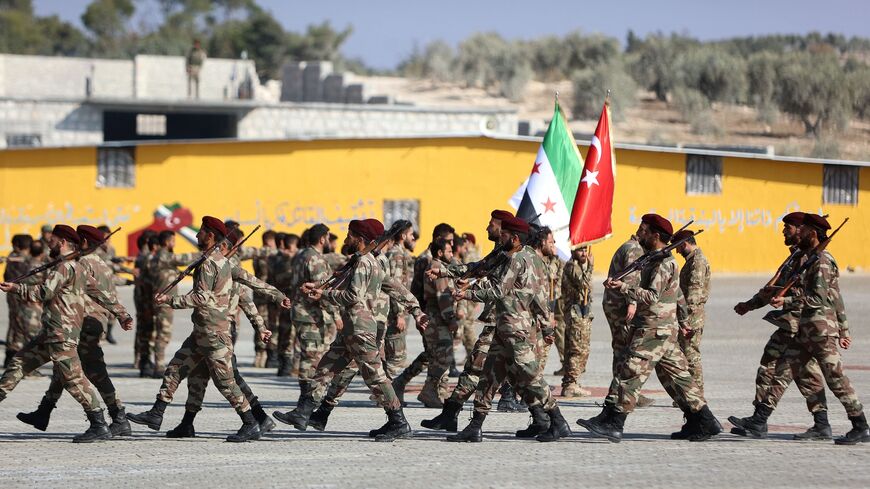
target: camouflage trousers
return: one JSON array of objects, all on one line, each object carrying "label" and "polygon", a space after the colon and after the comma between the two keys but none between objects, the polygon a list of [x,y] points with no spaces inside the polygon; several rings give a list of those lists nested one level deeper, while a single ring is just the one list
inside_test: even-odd
[{"label": "camouflage trousers", "polygon": [[443,377],[447,374],[452,362],[453,356],[453,340],[454,334],[451,332],[448,324],[442,321],[437,320],[436,316],[430,315],[430,322],[423,334],[426,347],[426,351],[428,360],[427,377],[426,382],[429,386],[437,391]]},{"label": "camouflage trousers", "polygon": [[[102,322],[95,318],[89,316],[84,319],[80,338],[77,347],[77,351],[84,375],[94,386],[107,407],[123,407],[122,403],[116,392],[114,385],[108,373],[103,352],[100,343],[102,335],[106,328]],[[64,380],[59,368],[55,365],[50,384],[45,396],[48,399],[57,402],[60,398],[64,389]]]},{"label": "camouflage trousers", "polygon": [[296,337],[296,333],[294,325],[291,319],[292,310],[284,310],[282,309],[279,314],[278,341],[276,353],[279,357],[283,357],[290,361],[294,361],[294,346]]},{"label": "camouflage trousers", "polygon": [[[333,406],[337,405],[340,399],[349,387],[352,381],[359,372],[359,369],[355,361],[351,361],[343,370],[332,379],[325,395],[322,401]],[[389,327],[384,328],[379,321],[376,339],[380,350],[385,343],[385,331],[389,331]],[[386,367],[386,360],[382,357],[382,361]]]},{"label": "camouflage trousers", "polygon": [[521,329],[508,325],[498,325],[485,362],[482,375],[475,392],[474,411],[486,414],[491,410],[493,395],[509,376],[514,388],[528,405],[541,404],[547,412],[557,405],[539,367],[536,335],[533,331]]},{"label": "camouflage trousers", "polygon": [[395,323],[395,320],[391,319],[388,323],[384,344],[384,353],[387,373],[390,378],[394,378],[400,374],[406,365],[407,361],[407,346],[406,341],[407,329],[399,331]]},{"label": "camouflage trousers", "polygon": [[172,308],[167,305],[155,306],[154,327],[154,360],[155,364],[158,369],[163,369],[165,365],[165,358],[166,350],[171,340],[174,312]]},{"label": "camouflage trousers", "polygon": [[182,379],[190,376],[191,372],[201,363],[205,364],[216,387],[238,413],[250,410],[249,402],[234,379],[233,368],[233,350],[231,338],[228,331],[201,331],[196,329],[185,340],[165,369],[163,379],[157,399],[170,403]]},{"label": "camouflage trousers", "polygon": [[461,343],[466,353],[466,357],[470,355],[472,352],[478,336],[475,330],[475,321],[473,320],[465,319],[458,322],[458,327],[454,335],[453,349],[456,350]]},{"label": "camouflage trousers", "polygon": [[257,302],[256,305],[259,315],[264,319],[267,329],[273,333],[268,344],[264,344],[259,340],[259,336],[256,336],[255,345],[260,346],[267,350],[273,351],[277,349],[279,334],[279,320],[280,310],[279,306],[270,302]]},{"label": "camouflage trousers", "polygon": [[607,401],[616,405],[618,411],[625,413],[633,412],[642,387],[654,369],[661,384],[681,409],[697,413],[706,403],[700,391],[688,371],[688,365],[684,354],[678,346],[678,333],[676,328],[663,329],[647,328],[634,328],[626,352],[622,355],[623,361],[619,367],[618,372],[611,383],[607,397]]},{"label": "camouflage trousers", "polygon": [[573,384],[580,385],[580,378],[585,371],[588,360],[591,334],[592,318],[588,317],[575,317],[566,322],[565,327],[565,348],[563,364],[564,371],[562,382],[563,387]]},{"label": "camouflage trousers", "polygon": [[6,351],[10,361],[15,352],[19,351],[33,338],[37,335],[42,326],[41,321],[41,316],[42,308],[41,304],[26,301],[14,295],[7,295],[7,303],[9,315],[9,319],[6,340]]},{"label": "camouflage trousers", "polygon": [[690,338],[686,338],[681,331],[678,335],[678,343],[686,358],[689,372],[701,392],[703,397],[704,391],[703,372],[701,360],[700,345],[703,333],[703,327],[692,329],[692,334]]},{"label": "camouflage trousers", "polygon": [[477,339],[470,355],[466,357],[464,369],[450,397],[451,400],[462,404],[473,396],[478,386],[493,339],[495,331],[494,325],[486,324]]},{"label": "camouflage trousers", "polygon": [[63,386],[77,402],[82,405],[85,411],[95,411],[100,409],[100,404],[93,387],[84,374],[77,350],[77,343],[73,341],[60,343],[44,343],[41,338],[37,337],[22,348],[13,358],[0,380],[0,401],[6,398],[9,392],[13,390],[23,378],[48,362],[52,362],[56,373],[60,376]]},{"label": "camouflage trousers", "polygon": [[[389,410],[398,410],[401,406],[391,384],[386,375],[380,354],[379,336],[378,331],[352,330],[345,331],[337,337],[318,364],[314,378],[307,385],[307,392],[303,392],[303,396],[310,396],[318,405],[326,395],[330,382],[353,362],[357,365],[365,383],[369,387],[378,403]],[[346,321],[344,327],[348,329],[354,327]]]},{"label": "camouflage trousers", "polygon": [[[210,381],[210,376],[208,366],[205,362],[201,362],[189,372],[188,383],[188,396],[185,406],[185,410],[189,412],[197,412],[201,411],[206,391]],[[233,377],[235,382],[238,386],[244,396],[251,405],[255,405],[259,402],[257,398],[250,387],[241,375],[238,369],[236,356],[233,353],[231,362]]]},{"label": "camouflage trousers", "polygon": [[611,333],[611,343],[613,354],[612,365],[612,369],[614,377],[617,375],[618,369],[623,362],[623,356],[631,336],[631,327],[626,320],[627,312],[627,304],[616,304],[605,302],[603,304],[604,314],[609,325]]},{"label": "camouflage trousers", "polygon": [[566,335],[567,325],[560,313],[556,319],[554,333],[554,340],[553,344],[557,351],[560,364],[563,370],[565,367],[565,355],[567,339]]},{"label": "camouflage trousers", "polygon": [[[806,400],[808,410],[812,413],[827,410],[826,398],[823,375],[818,363],[813,357],[799,367],[798,372],[793,372],[788,362],[782,359],[796,341],[794,334],[778,328],[771,336],[764,348],[756,378],[756,392],[754,404],[764,404],[774,410],[777,406],[778,401],[793,379],[796,383],[800,392]],[[770,393],[774,386],[782,392],[778,394]]]},{"label": "camouflage trousers", "polygon": [[150,296],[144,297],[138,297],[134,293],[134,303],[136,310],[136,321],[134,351],[134,368],[138,367],[142,358],[151,358],[154,347],[155,333],[155,324],[154,326],[155,312],[153,301]]},{"label": "camouflage trousers", "polygon": [[802,326],[799,332],[788,346],[776,366],[775,375],[776,381],[772,385],[769,391],[769,396],[764,402],[773,408],[781,398],[792,379],[801,374],[802,367],[812,360],[816,361],[828,387],[840,401],[849,417],[860,416],[863,412],[863,406],[844,371],[842,360],[838,347],[838,337],[821,335],[814,328]]},{"label": "camouflage trousers", "polygon": [[298,377],[300,381],[310,381],[314,376],[316,367],[327,348],[324,337],[325,331],[325,326],[314,323],[300,323],[294,323],[295,332],[297,336],[297,341],[300,348],[299,357],[299,373]]}]

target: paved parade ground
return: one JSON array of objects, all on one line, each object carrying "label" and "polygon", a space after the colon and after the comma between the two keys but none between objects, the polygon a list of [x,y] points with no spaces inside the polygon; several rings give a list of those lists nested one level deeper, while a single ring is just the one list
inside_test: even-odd
[{"label": "paved parade ground", "polygon": [[[484,423],[484,443],[458,444],[444,442],[444,433],[421,429],[419,421],[435,416],[439,411],[424,408],[414,397],[425,377],[418,377],[405,396],[411,405],[404,412],[415,430],[414,439],[388,444],[372,442],[365,433],[385,423],[384,411],[371,405],[366,387],[358,379],[329,420],[328,432],[298,432],[283,424],[260,441],[241,445],[222,441],[240,426],[239,418],[215,389],[209,387],[205,408],[196,419],[197,439],[168,441],[163,435],[180,421],[187,387],[183,386],[165,415],[163,431],[157,433],[135,424],[133,437],[87,445],[70,443],[70,438],[88,427],[83,412],[71,397],[64,394],[45,434],[15,420],[16,412],[34,410],[48,384],[48,377],[26,379],[0,406],[0,488],[35,487],[231,487],[394,488],[637,487],[695,488],[700,487],[870,487],[870,444],[842,448],[830,442],[792,442],[790,434],[802,431],[813,422],[797,389],[793,385],[771,418],[769,440],[752,440],[728,434],[728,415],[750,416],[755,374],[762,348],[774,327],[762,321],[760,310],[739,318],[731,309],[736,302],[749,298],[768,277],[714,277],[702,347],[707,400],[727,432],[704,444],[670,440],[668,435],[682,425],[682,416],[653,377],[645,387],[657,404],[628,416],[623,443],[615,444],[592,438],[574,420],[596,415],[610,379],[610,335],[600,309],[601,279],[595,278],[595,315],[590,362],[581,383],[593,391],[593,397],[561,402],[562,411],[576,433],[568,439],[548,444],[514,438],[513,432],[528,425],[527,413],[492,413]],[[870,403],[870,333],[865,325],[870,314],[870,276],[846,275],[840,280],[854,343],[843,355],[848,373],[862,401]],[[141,378],[131,367],[133,335],[116,328],[119,344],[104,346],[113,380],[130,413],[149,409],[161,381]],[[299,394],[296,380],[275,377],[273,370],[253,369],[252,330],[244,319],[237,351],[243,374],[268,411],[292,409]],[[828,392],[831,422],[836,437],[851,428],[840,403]],[[169,356],[191,330],[189,311],[178,311]],[[422,350],[418,332],[409,334],[409,355]],[[132,287],[121,288],[123,303],[132,311]],[[6,312],[4,300],[0,301],[0,332],[5,332]],[[550,374],[558,368],[555,348],[546,371]],[[460,417],[460,428],[467,423],[469,403]],[[547,381],[558,388],[559,379],[548,374]],[[456,357],[461,362],[465,354],[460,346]]]}]

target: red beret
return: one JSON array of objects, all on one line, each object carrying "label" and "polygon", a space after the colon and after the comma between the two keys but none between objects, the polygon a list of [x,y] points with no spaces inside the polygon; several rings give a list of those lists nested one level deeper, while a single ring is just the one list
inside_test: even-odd
[{"label": "red beret", "polygon": [[204,216],[202,219],[202,227],[206,227],[210,230],[216,233],[221,235],[221,237],[225,237],[228,235],[228,231],[225,225],[221,220],[211,216]]},{"label": "red beret", "polygon": [[76,229],[77,234],[79,235],[82,240],[87,240],[90,246],[94,246],[98,244],[103,241],[105,237],[105,233],[94,227],[89,225],[79,225]]},{"label": "red beret", "polygon": [[374,240],[381,236],[383,233],[383,226],[379,221],[372,219],[368,219],[364,220],[353,220],[349,222],[348,229],[363,238],[369,241]]},{"label": "red beret", "polygon": [[229,232],[227,237],[231,244],[235,245],[238,241],[242,239],[244,236],[243,232],[237,227],[229,231]]},{"label": "red beret", "polygon": [[53,227],[52,234],[60,238],[74,243],[80,246],[81,242],[81,238],[72,227],[62,224],[58,224]]},{"label": "red beret", "polygon": [[686,229],[684,229],[674,234],[671,240],[672,243],[675,243],[681,240],[689,237],[694,236],[695,233],[693,231]]},{"label": "red beret", "polygon": [[384,226],[382,222],[378,220],[373,218],[363,220],[369,226],[370,232],[375,236],[371,239],[376,239],[382,236],[385,230]]},{"label": "red beret", "polygon": [[491,217],[498,220],[503,221],[507,220],[514,217],[513,213],[503,210],[493,210],[491,213]]},{"label": "red beret", "polygon": [[524,220],[520,218],[514,217],[510,217],[501,221],[501,228],[506,231],[518,233],[528,234],[529,230],[529,224]]},{"label": "red beret", "polygon": [[819,231],[823,232],[831,229],[831,225],[829,223],[825,218],[819,215],[815,214],[805,213],[802,224],[812,227]]},{"label": "red beret", "polygon": [[673,226],[668,220],[657,214],[651,214],[645,214],[642,218],[642,222],[645,223],[656,231],[660,231],[669,236],[673,234]]},{"label": "red beret", "polygon": [[476,239],[474,234],[470,233],[463,233],[463,237],[467,240],[471,242],[472,244],[476,244]]},{"label": "red beret", "polygon": [[804,219],[805,213],[801,212],[791,212],[783,217],[782,220],[784,223],[796,226],[802,225]]}]

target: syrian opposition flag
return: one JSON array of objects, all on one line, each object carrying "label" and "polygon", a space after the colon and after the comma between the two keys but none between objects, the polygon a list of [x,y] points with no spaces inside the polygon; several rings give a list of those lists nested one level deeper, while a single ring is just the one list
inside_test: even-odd
[{"label": "syrian opposition flag", "polygon": [[603,109],[586,157],[582,178],[577,189],[570,221],[570,241],[573,248],[610,238],[612,232],[611,218],[615,181],[615,156],[611,140],[609,103],[606,101]]},{"label": "syrian opposition flag", "polygon": [[517,216],[526,220],[552,229],[560,258],[567,261],[570,257],[569,223],[575,196],[580,179],[581,167],[581,158],[572,134],[568,128],[566,119],[556,100],[554,114],[542,143],[539,149],[528,180],[511,201],[517,209]]}]

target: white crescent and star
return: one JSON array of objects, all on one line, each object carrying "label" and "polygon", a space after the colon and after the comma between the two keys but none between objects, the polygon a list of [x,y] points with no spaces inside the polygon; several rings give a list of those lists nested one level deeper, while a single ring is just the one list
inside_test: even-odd
[{"label": "white crescent and star", "polygon": [[597,178],[599,171],[590,172],[587,168],[584,176],[581,181],[581,183],[587,183],[587,189],[594,185],[600,185]]},{"label": "white crescent and star", "polygon": [[593,165],[597,167],[598,162],[599,163],[601,155],[602,150],[600,141],[594,134],[591,140],[591,146],[595,147],[597,151],[596,152],[596,159]]}]

